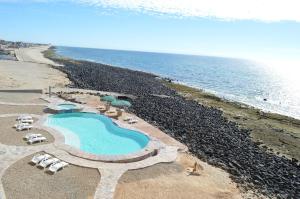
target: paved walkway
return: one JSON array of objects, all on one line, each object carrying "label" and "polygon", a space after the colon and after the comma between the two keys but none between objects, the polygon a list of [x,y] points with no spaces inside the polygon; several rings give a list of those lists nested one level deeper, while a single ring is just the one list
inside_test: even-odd
[{"label": "paved walkway", "polygon": [[[178,147],[168,146],[163,144],[157,155],[145,159],[137,162],[125,163],[108,163],[97,161],[92,161],[74,156],[65,151],[61,149],[57,148],[55,142],[54,143],[36,146],[11,146],[5,145],[0,143],[0,179],[1,179],[7,168],[14,163],[19,160],[25,157],[40,151],[44,151],[58,158],[71,164],[84,167],[95,168],[99,170],[101,175],[101,179],[97,187],[94,197],[96,199],[112,199],[114,195],[115,189],[119,179],[125,172],[129,170],[143,168],[148,167],[155,164],[163,162],[171,162],[176,160]],[[5,199],[5,193],[1,181],[0,186],[0,199]],[[20,114],[2,114],[0,117],[12,117]],[[48,98],[49,101],[54,102],[62,101],[56,98]],[[37,118],[41,118],[41,115],[31,115]],[[39,121],[35,124],[40,129]],[[17,104],[20,105],[27,105],[25,104]],[[52,131],[47,131],[50,133]]]}]

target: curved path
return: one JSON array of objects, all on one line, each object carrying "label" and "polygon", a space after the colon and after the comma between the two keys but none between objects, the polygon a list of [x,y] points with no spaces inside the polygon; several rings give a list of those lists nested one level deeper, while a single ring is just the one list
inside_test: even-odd
[{"label": "curved path", "polygon": [[48,59],[43,56],[42,52],[47,50],[50,46],[46,46],[42,45],[44,46],[40,46],[25,48],[20,48],[15,50],[15,54],[18,61],[27,62],[31,62],[35,63],[46,64],[56,66],[60,66],[51,60],[49,59]]},{"label": "curved path", "polygon": [[[157,155],[148,158],[137,162],[125,163],[108,163],[96,161],[92,161],[74,156],[61,149],[57,148],[54,140],[54,143],[36,146],[10,146],[0,143],[0,180],[9,166],[13,164],[17,161],[25,157],[38,152],[43,151],[59,158],[74,165],[85,167],[94,168],[98,169],[101,175],[101,179],[97,187],[94,197],[96,199],[113,199],[115,189],[119,179],[126,171],[136,169],[148,167],[155,164],[163,162],[171,162],[176,160],[178,147],[169,146],[163,145],[161,149]],[[3,188],[2,181],[0,183],[0,199],[5,199],[5,193]],[[11,117],[21,115],[19,114],[2,114],[0,117]],[[37,128],[46,129],[37,122],[33,124]],[[36,115],[32,114],[32,116],[37,118],[41,118],[41,115]],[[16,105],[27,105],[25,104],[18,104]],[[50,101],[52,99],[47,99]],[[49,130],[48,132],[52,134]]]}]

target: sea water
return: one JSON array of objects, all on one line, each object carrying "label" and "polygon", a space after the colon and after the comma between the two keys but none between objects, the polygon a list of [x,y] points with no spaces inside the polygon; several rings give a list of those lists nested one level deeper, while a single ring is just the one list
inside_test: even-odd
[{"label": "sea water", "polygon": [[[63,47],[59,46],[56,50],[58,54],[75,59],[85,60],[97,62],[130,69],[154,73],[161,76],[170,78],[187,85],[205,90],[212,93],[229,100],[241,102],[264,110],[294,117],[300,119],[300,80],[292,81],[288,76],[284,76],[272,69],[272,66],[266,66],[253,61],[241,59],[219,57],[173,54],[130,51],[99,49],[70,47]],[[282,68],[287,67],[282,64]]]}]

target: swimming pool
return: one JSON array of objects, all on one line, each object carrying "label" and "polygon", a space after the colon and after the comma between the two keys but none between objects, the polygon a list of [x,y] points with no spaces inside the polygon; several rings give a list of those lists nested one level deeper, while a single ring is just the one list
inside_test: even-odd
[{"label": "swimming pool", "polygon": [[64,103],[66,104],[60,104],[56,105],[61,109],[64,110],[68,110],[75,109],[77,106],[74,104],[70,104]]},{"label": "swimming pool", "polygon": [[134,153],[139,151],[146,147],[149,141],[149,137],[142,133],[133,130],[122,128],[118,126],[109,118],[103,115],[92,113],[87,113],[79,112],[77,113],[64,113],[52,115],[48,116],[46,123],[46,125],[51,127],[57,130],[63,134],[65,138],[65,144],[72,146],[81,150],[85,152],[97,155],[124,155]]}]

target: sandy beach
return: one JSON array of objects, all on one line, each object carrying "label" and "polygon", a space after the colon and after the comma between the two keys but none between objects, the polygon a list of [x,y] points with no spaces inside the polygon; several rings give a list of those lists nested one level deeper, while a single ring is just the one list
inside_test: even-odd
[{"label": "sandy beach", "polygon": [[15,49],[16,56],[19,61],[0,60],[0,89],[45,89],[49,87],[49,86],[62,87],[70,82],[63,73],[50,67],[49,68],[49,64],[54,65],[52,61],[44,58],[41,52],[47,49],[47,46],[40,47]]}]

